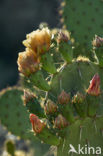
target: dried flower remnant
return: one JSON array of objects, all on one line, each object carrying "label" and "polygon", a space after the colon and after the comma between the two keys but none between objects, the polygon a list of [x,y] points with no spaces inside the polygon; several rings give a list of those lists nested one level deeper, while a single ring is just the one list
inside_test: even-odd
[{"label": "dried flower remnant", "polygon": [[39,60],[37,59],[32,51],[27,51],[19,53],[18,60],[17,59],[18,69],[19,71],[26,76],[28,76],[32,73],[37,72],[35,71],[39,70]]}]

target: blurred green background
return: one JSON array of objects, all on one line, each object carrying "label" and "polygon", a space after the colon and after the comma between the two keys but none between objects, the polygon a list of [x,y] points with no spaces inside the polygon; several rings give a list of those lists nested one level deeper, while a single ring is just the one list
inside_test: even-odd
[{"label": "blurred green background", "polygon": [[42,22],[47,22],[51,28],[55,27],[59,27],[58,23],[59,23],[58,11],[59,5],[59,0],[0,0],[0,89],[13,85],[17,82],[18,78],[18,74],[17,65],[16,63],[18,52],[25,50],[22,44],[22,40],[24,40],[27,33],[29,33],[34,30],[38,28],[39,24]]}]

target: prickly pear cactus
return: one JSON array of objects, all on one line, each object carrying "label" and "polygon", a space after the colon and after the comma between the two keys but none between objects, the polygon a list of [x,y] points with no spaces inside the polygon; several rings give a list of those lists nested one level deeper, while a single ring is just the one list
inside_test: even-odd
[{"label": "prickly pear cactus", "polygon": [[[24,94],[23,98],[24,104],[28,111],[27,116],[29,116],[27,120],[30,118],[32,129],[32,133],[44,143],[56,146],[57,148],[57,156],[62,156],[91,155],[103,155],[103,109],[103,42],[103,38],[96,35],[102,35],[102,29],[103,25],[102,16],[103,10],[102,12],[103,0],[93,0],[95,1],[87,0],[65,0],[62,4],[63,10],[59,12],[64,15],[63,16],[62,20],[66,26],[71,32],[71,37],[69,32],[65,29],[49,30],[46,26],[34,31],[26,36],[26,40],[23,41],[25,48],[24,52],[19,52],[17,63],[24,90]],[[95,57],[95,61],[91,60],[92,56]],[[73,42],[72,36],[76,40]],[[27,130],[28,126],[24,129]]]},{"label": "prickly pear cactus", "polygon": [[63,24],[65,28],[65,25],[67,29],[71,32],[71,36],[75,39],[75,46],[78,47],[78,51],[76,48],[75,54],[76,56],[82,54],[86,56],[92,56],[92,53],[90,53],[90,49],[89,48],[91,45],[91,43],[90,43],[96,33],[98,35],[103,35],[103,30],[102,32],[103,26],[103,22],[102,18],[103,14],[103,1],[101,0],[64,0],[61,4],[60,15],[61,13],[61,21]]},{"label": "prickly pear cactus", "polygon": [[0,94],[0,120],[2,124],[6,127],[8,131],[22,139],[29,140],[33,143],[32,144],[33,148],[35,148],[35,154],[38,153],[38,156],[40,156],[48,151],[49,147],[49,146],[45,144],[46,145],[41,144],[36,138],[33,138],[33,134],[30,131],[30,126],[29,117],[28,119],[29,113],[24,106],[22,96],[23,98],[23,90],[19,87],[11,87],[13,88],[8,88],[1,91]]},{"label": "prickly pear cactus", "polygon": [[[103,101],[102,103],[103,95],[102,91],[103,87],[103,67],[102,60],[103,38],[96,35],[92,43],[92,49],[89,50],[94,53],[96,58],[96,62],[91,62],[89,58],[80,56],[78,58],[74,58],[74,48],[71,41],[70,35],[67,30],[62,30],[55,34],[47,28],[42,28],[41,30],[37,30],[27,35],[27,39],[23,43],[26,48],[24,52],[19,53],[18,60],[18,68],[20,72],[22,77],[27,81],[26,86],[24,93],[24,103],[30,113],[30,121],[32,126],[32,130],[35,136],[41,140],[45,143],[52,145],[57,146],[57,156],[67,156],[72,155],[74,156],[78,154],[83,155],[99,155],[103,153],[102,149],[103,143],[102,138],[103,140]],[[56,51],[61,54],[60,55],[62,62],[58,62],[59,66],[56,66],[57,62],[54,61]],[[35,93],[31,88],[31,86],[37,90]],[[82,149],[79,147],[83,147]],[[51,52],[54,51],[54,53]]]}]

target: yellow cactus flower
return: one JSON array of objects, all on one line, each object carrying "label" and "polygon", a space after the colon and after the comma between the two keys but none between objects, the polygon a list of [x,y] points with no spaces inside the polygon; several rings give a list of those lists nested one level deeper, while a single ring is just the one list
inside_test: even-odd
[{"label": "yellow cactus flower", "polygon": [[39,29],[35,31],[32,32],[26,36],[27,39],[23,41],[23,44],[28,48],[30,48],[39,55],[44,53],[48,51],[50,47],[51,41],[51,34],[48,28],[42,28],[44,29],[40,30]]},{"label": "yellow cactus flower", "polygon": [[19,53],[18,60],[17,59],[18,69],[19,71],[26,76],[28,76],[32,73],[36,72],[39,68],[39,61],[35,55],[31,50],[26,49],[26,51],[24,52]]}]

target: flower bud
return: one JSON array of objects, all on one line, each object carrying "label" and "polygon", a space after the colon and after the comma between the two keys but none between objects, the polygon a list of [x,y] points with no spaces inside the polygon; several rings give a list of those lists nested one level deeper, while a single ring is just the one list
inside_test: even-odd
[{"label": "flower bud", "polygon": [[96,73],[90,82],[89,89],[88,87],[87,92],[89,95],[98,96],[100,93],[100,78],[98,74],[97,75]]},{"label": "flower bud", "polygon": [[59,96],[58,95],[58,100],[59,104],[68,104],[70,100],[70,95],[68,94],[63,90]]},{"label": "flower bud", "polygon": [[58,50],[61,54],[63,58],[66,62],[71,63],[73,58],[73,50],[72,43],[70,39],[70,35],[68,31],[64,30],[63,30],[59,32],[58,35],[57,40],[58,46]]},{"label": "flower bud", "polygon": [[36,72],[39,68],[39,60],[37,59],[32,51],[27,50],[27,51],[19,53],[18,60],[17,59],[18,69],[19,71],[26,76],[28,76],[32,73]]},{"label": "flower bud", "polygon": [[75,94],[72,100],[73,105],[76,111],[80,117],[85,118],[87,115],[87,108],[88,106],[86,102],[86,96],[85,96],[81,93],[77,92],[76,96]]},{"label": "flower bud", "polygon": [[65,42],[68,42],[70,38],[69,34],[66,30],[65,32],[61,31],[58,33],[58,38],[57,39],[58,43],[63,42],[61,41]]},{"label": "flower bud", "polygon": [[48,114],[55,113],[57,110],[57,106],[56,105],[53,101],[49,100],[48,101],[45,106],[45,110],[46,114]]},{"label": "flower bud", "polygon": [[75,104],[79,103],[83,103],[85,99],[85,96],[82,94],[78,92],[76,95],[74,95],[72,102]]},{"label": "flower bud", "polygon": [[99,37],[100,36],[95,35],[95,39],[93,40],[92,45],[95,47],[103,47],[103,38]]},{"label": "flower bud", "polygon": [[25,90],[24,91],[24,98],[23,96],[24,101],[24,105],[26,105],[31,99],[35,98],[33,94]]},{"label": "flower bud", "polygon": [[49,50],[51,42],[51,36],[50,32],[48,28],[42,28],[44,29],[40,30],[39,29],[35,31],[32,32],[26,36],[27,39],[23,41],[23,43],[26,47],[30,48],[35,52],[38,54],[42,54]]},{"label": "flower bud", "polygon": [[33,131],[36,133],[41,133],[45,126],[46,125],[42,122],[41,121],[36,115],[32,114],[30,114],[30,121],[32,125]]},{"label": "flower bud", "polygon": [[67,127],[68,126],[68,122],[60,113],[57,118],[56,116],[55,122],[54,120],[54,124],[55,128],[61,129]]}]

